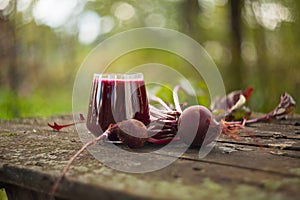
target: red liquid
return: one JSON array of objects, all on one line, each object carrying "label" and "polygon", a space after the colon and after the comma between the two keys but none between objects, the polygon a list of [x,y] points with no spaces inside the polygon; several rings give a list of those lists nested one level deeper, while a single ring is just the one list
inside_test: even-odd
[{"label": "red liquid", "polygon": [[[124,120],[133,118],[138,120],[142,122],[146,125],[150,124],[150,119],[148,103],[145,86],[143,80],[121,80],[101,79],[103,80],[94,79],[92,88],[91,93],[89,106],[87,120],[87,127],[93,134],[97,136],[103,133],[107,129],[109,125]],[[112,135],[108,138],[111,140],[118,140],[117,135]]]}]

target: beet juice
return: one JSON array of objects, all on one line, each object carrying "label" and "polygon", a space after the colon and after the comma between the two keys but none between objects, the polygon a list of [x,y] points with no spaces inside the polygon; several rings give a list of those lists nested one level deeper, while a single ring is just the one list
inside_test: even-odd
[{"label": "beet juice", "polygon": [[[86,125],[87,125],[88,130],[97,136],[103,133],[107,129],[110,124],[133,118],[142,122],[146,125],[150,124],[150,119],[147,95],[142,73],[135,73],[131,74],[94,74],[93,83],[91,91],[89,106]],[[110,135],[109,140],[117,140],[116,135]]]}]

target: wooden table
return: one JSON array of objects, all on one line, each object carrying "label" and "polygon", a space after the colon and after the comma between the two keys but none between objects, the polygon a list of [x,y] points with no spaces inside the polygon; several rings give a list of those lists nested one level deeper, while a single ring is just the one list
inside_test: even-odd
[{"label": "wooden table", "polygon": [[[241,140],[237,141],[224,137],[220,137],[214,149],[204,159],[199,159],[197,149],[190,149],[169,166],[153,172],[132,174],[118,171],[105,166],[86,151],[77,159],[61,183],[56,193],[56,199],[154,199],[270,199],[300,199],[300,120],[298,116],[291,119],[278,121],[271,123],[265,123],[253,124],[241,133]],[[59,116],[47,119],[41,118],[32,118],[8,121],[0,120],[0,188],[4,188],[10,200],[15,199],[49,199],[48,193],[67,161],[83,145],[74,127],[70,127],[57,133],[47,126],[47,122],[67,123],[72,121],[71,116]],[[173,155],[166,152],[157,155],[157,159],[163,160]],[[148,145],[137,152],[146,149],[157,148],[152,145]]]}]

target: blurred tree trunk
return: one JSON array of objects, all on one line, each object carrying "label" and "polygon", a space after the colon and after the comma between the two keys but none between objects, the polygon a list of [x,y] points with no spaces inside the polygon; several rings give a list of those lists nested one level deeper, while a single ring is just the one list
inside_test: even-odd
[{"label": "blurred tree trunk", "polygon": [[1,51],[0,55],[1,63],[1,75],[0,79],[1,85],[6,85],[13,92],[17,93],[18,87],[19,87],[19,83],[17,57],[17,41],[15,29],[14,22],[9,20],[9,16],[3,16],[1,12],[0,15],[0,39],[1,37],[0,43]]},{"label": "blurred tree trunk", "polygon": [[[292,25],[294,35],[296,38],[296,46],[300,47],[300,33],[299,35],[300,29],[300,1],[296,1],[292,3],[295,3],[296,5],[296,10],[297,12],[295,14],[295,23],[296,23],[293,27]],[[297,79],[297,75],[295,79],[297,80],[295,82],[293,91],[299,91],[294,94],[296,100],[300,101],[300,94],[299,90],[300,86],[299,73],[294,73],[299,75]],[[298,66],[299,67],[300,56],[300,52],[295,53],[296,56],[295,57],[299,59],[295,59],[295,63],[294,66]],[[300,109],[299,108],[300,106],[298,106],[298,113],[300,113]],[[298,72],[300,71],[299,68],[298,69],[296,72],[298,71]]]},{"label": "blurred tree trunk", "polygon": [[199,5],[198,0],[184,0],[182,3],[181,7],[182,25],[182,32],[188,35],[197,41],[199,41],[199,27],[197,22],[198,16],[200,9]]},{"label": "blurred tree trunk", "polygon": [[243,5],[243,1],[241,0],[229,0],[230,12],[231,13],[230,18],[231,23],[232,39],[231,38],[232,43],[231,47],[232,57],[231,67],[229,69],[227,78],[228,77],[230,77],[229,84],[227,87],[230,90],[236,89],[236,87],[244,87],[244,83],[243,76],[245,76],[245,69],[241,55],[242,33],[242,29],[241,12]]},{"label": "blurred tree trunk", "polygon": [[0,80],[1,85],[9,89],[10,99],[7,106],[8,112],[14,117],[19,117],[20,114],[19,105],[18,91],[20,83],[20,79],[21,77],[19,73],[18,66],[17,54],[18,48],[16,33],[15,26],[15,17],[16,1],[12,1],[14,8],[13,6],[13,11],[9,15],[4,15],[0,12],[0,51],[0,64],[1,69]]}]

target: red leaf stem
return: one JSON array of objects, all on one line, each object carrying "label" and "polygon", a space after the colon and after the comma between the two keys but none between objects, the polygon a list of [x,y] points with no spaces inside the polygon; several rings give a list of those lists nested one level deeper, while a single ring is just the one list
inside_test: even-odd
[{"label": "red leaf stem", "polygon": [[110,135],[111,131],[110,131],[113,127],[114,126],[110,126],[103,134],[86,143],[77,153],[72,156],[63,170],[61,174],[57,180],[56,181],[52,188],[50,195],[50,199],[54,200],[54,195],[59,185],[59,184],[65,176],[69,169],[72,164],[77,157],[88,147],[97,143],[101,140],[105,140]]}]

